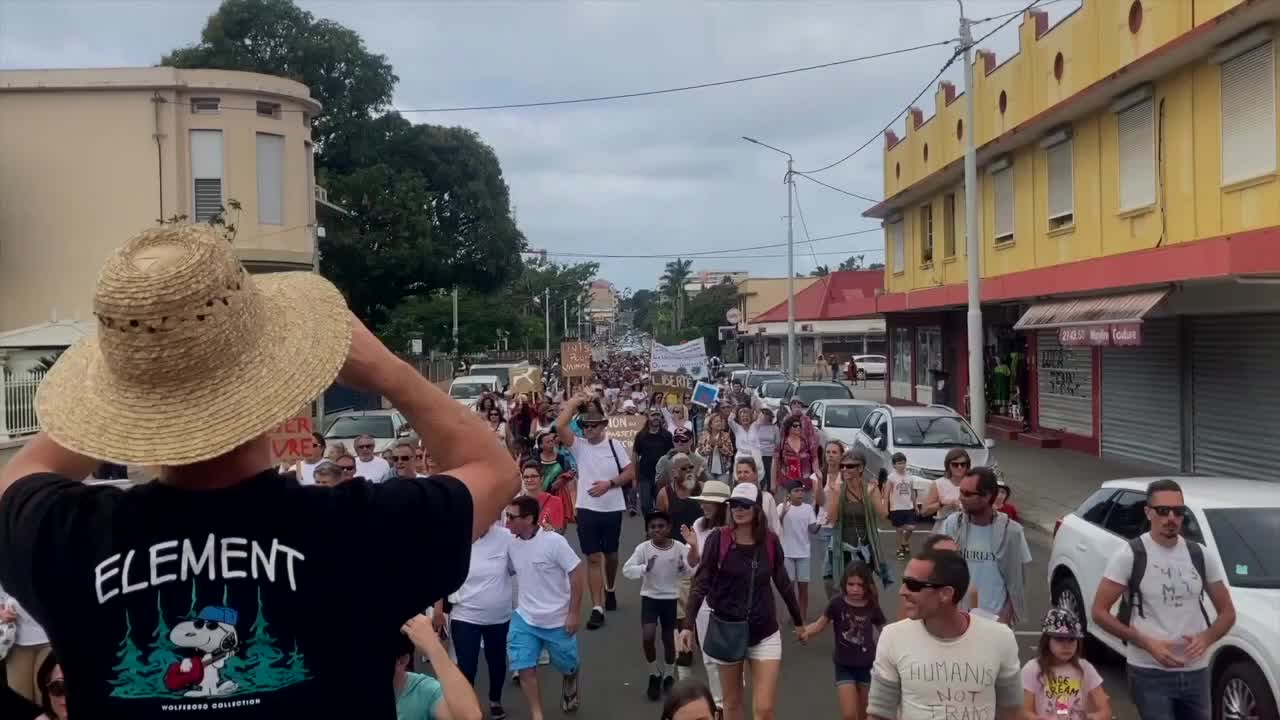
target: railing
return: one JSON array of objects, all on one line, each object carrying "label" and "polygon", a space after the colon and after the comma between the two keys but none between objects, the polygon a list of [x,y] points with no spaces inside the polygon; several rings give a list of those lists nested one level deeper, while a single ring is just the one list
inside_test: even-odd
[{"label": "railing", "polygon": [[39,431],[39,421],[37,416],[35,402],[36,392],[46,373],[42,370],[29,370],[22,376],[16,376],[6,369],[3,374],[3,401],[0,405],[0,438],[33,434]]}]

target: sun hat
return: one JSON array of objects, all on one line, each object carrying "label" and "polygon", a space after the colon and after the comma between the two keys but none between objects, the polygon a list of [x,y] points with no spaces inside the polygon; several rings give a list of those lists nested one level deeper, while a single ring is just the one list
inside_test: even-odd
[{"label": "sun hat", "polygon": [[719,480],[709,480],[703,484],[701,494],[690,498],[690,499],[698,502],[715,503],[723,503],[728,501],[731,495],[729,485]]},{"label": "sun hat", "polygon": [[338,289],[317,274],[298,272],[250,276],[236,258],[231,244],[206,225],[169,225],[148,229],[129,239],[109,257],[100,274],[93,303],[98,332],[72,344],[42,381],[35,401],[43,429],[60,445],[91,458],[120,464],[185,465],[218,457],[264,434],[288,418],[303,414],[303,409],[333,382],[346,359],[352,332],[350,314]]},{"label": "sun hat", "polygon": [[730,502],[735,501],[748,502],[754,505],[759,501],[759,489],[756,485],[749,483],[738,483],[734,487],[729,499]]},{"label": "sun hat", "polygon": [[1083,639],[1083,633],[1080,622],[1074,613],[1066,609],[1053,607],[1049,609],[1046,613],[1042,623],[1042,634],[1052,637],[1067,639]]},{"label": "sun hat", "polygon": [[579,424],[584,425],[592,423],[607,423],[607,419],[601,411],[593,404],[584,412],[580,414],[578,420]]}]

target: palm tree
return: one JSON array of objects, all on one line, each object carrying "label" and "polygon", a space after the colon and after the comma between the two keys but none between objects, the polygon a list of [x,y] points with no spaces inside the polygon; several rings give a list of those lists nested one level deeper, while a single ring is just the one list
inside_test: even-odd
[{"label": "palm tree", "polygon": [[661,292],[673,300],[675,305],[674,319],[675,329],[680,329],[682,325],[685,296],[685,286],[691,274],[692,261],[678,258],[666,264],[664,273],[660,279]]},{"label": "palm tree", "polygon": [[810,274],[811,277],[824,277],[830,275],[830,269],[828,265],[818,265]]}]

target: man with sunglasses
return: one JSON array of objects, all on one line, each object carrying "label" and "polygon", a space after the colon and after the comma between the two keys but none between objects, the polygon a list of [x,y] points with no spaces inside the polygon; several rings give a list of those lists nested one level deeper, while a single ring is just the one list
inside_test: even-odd
[{"label": "man with sunglasses", "polygon": [[[566,403],[554,427],[562,445],[568,449],[578,466],[576,508],[577,530],[581,551],[587,557],[589,585],[593,606],[587,626],[589,630],[599,629],[605,622],[604,611],[617,609],[614,587],[618,569],[618,552],[623,518],[626,508],[623,488],[635,480],[635,468],[627,447],[607,437],[607,419],[589,394],[579,393]],[[580,412],[579,422],[585,436],[579,438],[569,429],[570,421]]]},{"label": "man with sunglasses", "polygon": [[417,471],[414,441],[407,439],[402,439],[397,441],[392,451],[392,460],[394,464],[392,475],[387,479],[398,478],[409,479],[422,476]]},{"label": "man with sunglasses", "polygon": [[907,563],[899,593],[906,620],[885,626],[877,644],[868,703],[868,716],[874,720],[933,720],[937,718],[1022,718],[1023,694],[1017,643],[1011,628],[966,612],[960,606],[970,581],[968,564],[957,551],[932,549],[922,553]]},{"label": "man with sunglasses", "polygon": [[356,438],[354,445],[356,453],[356,475],[362,477],[371,482],[380,483],[393,473],[390,465],[385,459],[374,454],[375,446],[375,440],[369,435],[365,434]]},{"label": "man with sunglasses", "polygon": [[974,610],[984,613],[1009,626],[1027,616],[1024,577],[1025,566],[1033,561],[1022,525],[993,508],[999,487],[997,478],[991,468],[979,466],[969,470],[961,481],[959,489],[962,512],[951,515],[943,522],[941,533],[955,539],[960,552],[968,564],[968,569],[978,596],[978,603]]},{"label": "man with sunglasses", "polygon": [[[1134,702],[1143,719],[1208,720],[1212,711],[1207,650],[1233,627],[1236,616],[1220,557],[1181,535],[1188,510],[1179,484],[1168,478],[1149,483],[1145,513],[1151,530],[1128,543],[1110,558],[1094,598],[1091,615],[1095,624],[1127,643],[1126,658]],[[1202,599],[1207,593],[1217,616],[1211,623]],[[1112,614],[1111,609],[1122,597],[1121,617]]]}]

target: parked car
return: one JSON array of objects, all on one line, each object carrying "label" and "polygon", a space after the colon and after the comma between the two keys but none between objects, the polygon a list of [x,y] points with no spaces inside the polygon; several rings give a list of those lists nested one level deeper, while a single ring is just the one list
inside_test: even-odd
[{"label": "parked car", "polygon": [[994,440],[988,439],[983,443],[965,419],[952,409],[941,405],[899,407],[884,405],[871,412],[854,437],[853,446],[866,456],[868,477],[875,478],[881,469],[892,470],[891,456],[900,451],[907,457],[909,474],[929,480],[944,476],[944,456],[953,448],[962,448],[967,451],[973,464],[990,466],[999,476],[1001,472],[993,452]]},{"label": "parked car", "polygon": [[856,434],[872,411],[880,407],[881,403],[868,400],[858,400],[837,399],[816,401],[809,406],[807,413],[818,430],[824,443],[837,439],[847,447],[852,447]]},{"label": "parked car", "polygon": [[850,400],[854,397],[849,387],[839,382],[819,381],[791,381],[784,393],[784,397],[780,400],[779,407],[788,407],[792,399],[799,398],[807,407],[817,400],[828,399],[846,399]]},{"label": "parked car", "polygon": [[387,410],[353,411],[340,414],[335,418],[324,435],[326,442],[339,441],[347,446],[348,451],[354,452],[351,441],[362,435],[370,435],[375,440],[375,454],[380,454],[391,447],[397,439],[409,436],[408,420],[399,412],[392,409]]},{"label": "parked car", "polygon": [[451,383],[449,389],[449,396],[472,409],[485,392],[495,393],[500,391],[500,379],[495,375],[468,375],[455,378]]},{"label": "parked car", "polygon": [[885,377],[887,360],[885,356],[881,355],[859,355],[853,357],[857,364],[858,372],[857,376],[860,381],[869,378],[881,378]]},{"label": "parked car", "polygon": [[724,377],[732,379],[735,374],[741,372],[745,371],[748,369],[746,365],[741,363],[727,363],[720,366],[715,378]]},{"label": "parked car", "polygon": [[775,414],[778,413],[781,401],[790,385],[790,381],[784,378],[763,381],[755,391],[763,406],[772,409]]},{"label": "parked car", "polygon": [[[1211,477],[1178,477],[1189,513],[1183,523],[1184,538],[1198,542],[1221,558],[1237,618],[1234,627],[1209,650],[1214,718],[1276,718],[1280,677],[1280,555],[1274,554],[1280,535],[1280,489],[1275,482]],[[1084,624],[1088,636],[1119,653],[1125,652],[1122,641],[1088,622],[1093,600],[1107,563],[1126,543],[1150,530],[1145,514],[1146,486],[1156,478],[1143,477],[1107,481],[1076,509],[1057,522],[1048,567],[1048,578],[1053,604],[1074,611]],[[1206,610],[1214,611],[1206,599]]]},{"label": "parked car", "polygon": [[783,380],[787,379],[786,374],[781,371],[769,370],[748,370],[742,377],[745,387],[750,391],[754,391],[764,382],[770,380]]}]

